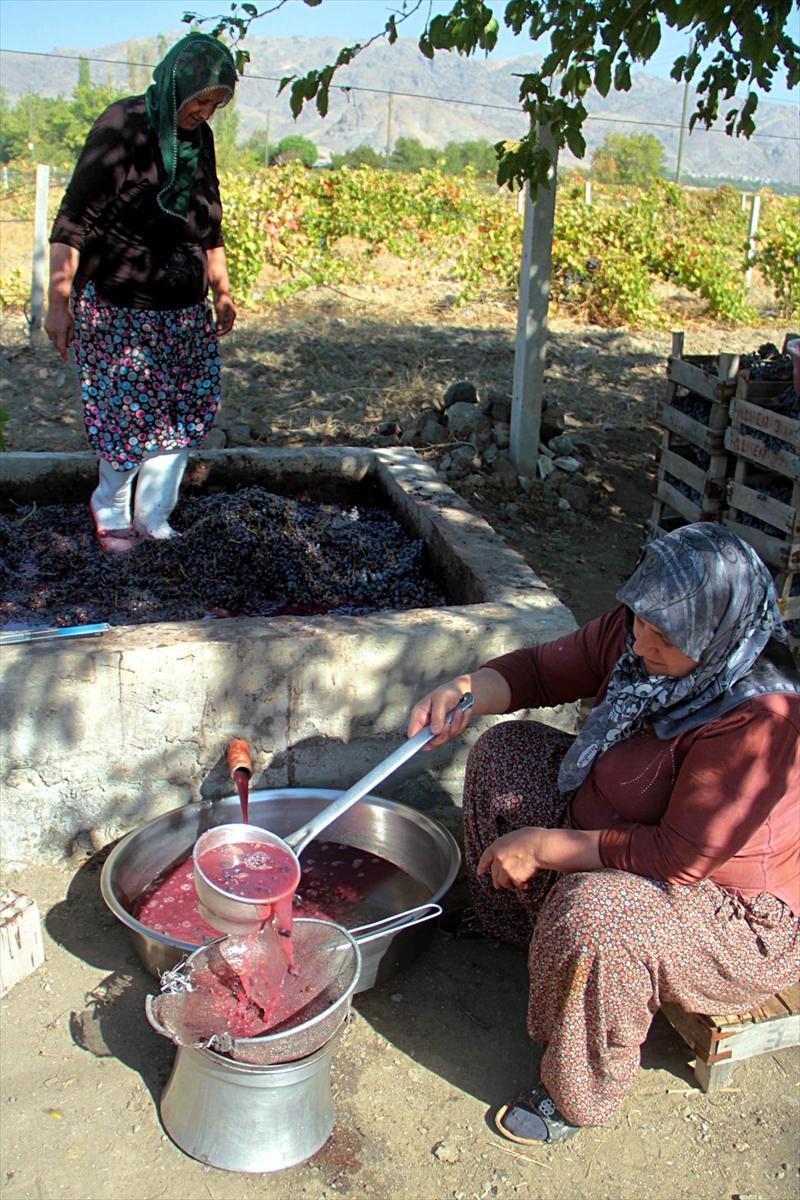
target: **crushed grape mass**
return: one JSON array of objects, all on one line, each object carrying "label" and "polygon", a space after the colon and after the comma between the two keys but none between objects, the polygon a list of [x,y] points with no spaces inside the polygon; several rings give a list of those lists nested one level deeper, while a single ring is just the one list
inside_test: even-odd
[{"label": "crushed grape mass", "polygon": [[109,556],[97,546],[86,505],[28,506],[0,516],[0,627],[67,626],[100,622],[123,625],[203,619],[207,617],[342,614],[360,615],[376,611],[443,606],[447,600],[426,570],[424,543],[410,536],[390,514],[377,508],[314,503],[274,495],[257,485],[234,492],[195,496],[179,503],[171,522],[181,536],[167,541],[143,541],[129,555]]}]

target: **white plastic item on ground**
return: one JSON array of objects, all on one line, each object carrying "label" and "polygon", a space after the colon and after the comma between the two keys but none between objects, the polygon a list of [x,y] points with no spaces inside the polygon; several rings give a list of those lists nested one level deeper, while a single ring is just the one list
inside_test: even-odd
[{"label": "white plastic item on ground", "polygon": [[0,996],[5,996],[15,984],[33,972],[44,960],[44,953],[40,918],[37,904],[31,897],[8,888],[0,894]]}]

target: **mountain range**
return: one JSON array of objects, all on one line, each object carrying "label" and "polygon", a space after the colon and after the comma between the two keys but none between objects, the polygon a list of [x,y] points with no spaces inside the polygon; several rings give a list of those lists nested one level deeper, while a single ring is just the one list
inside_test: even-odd
[{"label": "mountain range", "polygon": [[[440,52],[432,62],[421,56],[414,39],[401,39],[392,47],[382,39],[365,49],[349,66],[338,73],[325,120],[308,104],[296,122],[291,116],[287,90],[278,95],[280,79],[334,62],[342,43],[330,38],[255,37],[246,39],[251,58],[237,90],[240,141],[255,131],[264,131],[273,145],[289,133],[300,133],[316,143],[322,159],[365,143],[381,153],[399,137],[416,138],[428,147],[443,147],[449,141],[516,139],[528,127],[518,102],[519,77],[541,61],[530,54],[509,59],[469,58]],[[721,130],[694,130],[685,142],[683,174],[699,178],[726,178],[746,186],[749,181],[767,181],[796,188],[800,182],[800,108],[762,100],[756,112],[756,133],[750,140],[727,137]],[[134,78],[127,62],[152,63],[158,57],[155,38],[93,47],[54,48],[51,56],[27,56],[4,50],[0,55],[0,84],[11,102],[30,92],[47,96],[70,95],[77,81],[78,57],[88,57],[93,83],[112,81],[123,88]],[[662,142],[666,174],[672,174],[677,154],[683,96],[683,86],[640,72],[628,92],[612,92],[605,98],[591,91],[585,100],[590,116],[584,128],[587,145],[585,164],[608,133],[650,132]],[[184,29],[164,34],[167,46],[184,34]],[[144,87],[149,73],[140,68],[137,91]],[[568,165],[581,165],[565,151],[561,160]]]}]

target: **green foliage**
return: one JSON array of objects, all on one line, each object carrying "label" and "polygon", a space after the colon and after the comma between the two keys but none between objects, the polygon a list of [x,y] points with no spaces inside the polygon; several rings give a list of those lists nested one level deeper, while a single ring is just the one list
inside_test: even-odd
[{"label": "green foliage", "polygon": [[30,299],[30,282],[27,283],[23,280],[21,270],[17,267],[7,276],[0,279],[0,315],[4,309],[19,310],[23,309]]},{"label": "green foliage", "polygon": [[15,107],[10,106],[5,92],[0,89],[0,163],[6,163],[24,158],[27,154],[28,131],[27,123],[23,118],[23,110],[20,104]]},{"label": "green foliage", "polygon": [[237,137],[239,126],[239,113],[235,94],[227,105],[216,110],[210,122],[214,137],[214,146],[218,170],[222,171],[235,169],[239,159],[239,152],[237,148]]},{"label": "green foliage", "polygon": [[600,182],[646,186],[662,174],[663,147],[657,137],[646,133],[623,134],[611,133],[606,136],[603,142],[592,154],[592,178]]},{"label": "green foliage", "polygon": [[426,148],[419,139],[408,137],[399,137],[395,143],[389,159],[389,166],[394,170],[406,172],[417,172],[435,167],[440,153],[434,148]]},{"label": "green foliage", "polygon": [[352,168],[364,166],[379,170],[385,166],[385,158],[369,145],[361,144],[340,154],[332,154],[330,163],[331,169]]},{"label": "green foliage", "polygon": [[[503,9],[503,22],[516,36],[525,32],[531,40],[548,39],[550,48],[540,66],[520,77],[519,104],[529,118],[529,132],[518,142],[499,143],[497,183],[513,187],[527,180],[546,184],[552,161],[550,146],[567,147],[579,158],[586,151],[582,128],[588,114],[582,99],[593,85],[601,95],[630,89],[632,67],[648,62],[660,46],[662,25],[685,34],[692,51],[675,59],[671,74],[678,81],[694,81],[694,107],[689,124],[710,127],[720,115],[720,105],[734,100],[736,89],[746,84],[749,90],[744,103],[735,102],[724,114],[725,132],[749,136],[755,128],[753,117],[758,102],[755,87],[768,92],[775,78],[784,78],[790,88],[800,82],[800,48],[787,31],[793,15],[794,0],[730,0],[724,6],[712,0],[640,0],[632,5],[613,0],[508,0]],[[439,50],[468,55],[494,50],[500,26],[485,0],[453,0],[448,12],[431,14],[419,42],[420,53],[432,59]],[[311,100],[323,118],[328,112],[330,88],[338,71],[379,38],[396,43],[399,26],[421,7],[411,3],[387,19],[383,28],[365,41],[342,49],[332,64],[281,80],[281,89],[290,88],[290,107],[295,118]],[[270,12],[233,0],[229,15],[217,17],[213,33],[231,33],[238,43],[247,36],[252,22]],[[305,0],[310,7],[321,0]]]},{"label": "green foliage", "polygon": [[71,169],[95,120],[106,107],[124,93],[110,84],[94,85],[88,80],[88,64],[84,58],[79,67],[79,81],[70,98],[49,98],[33,95],[22,96],[12,108],[0,100],[0,161],[35,162]]},{"label": "green foliage", "polygon": [[748,303],[744,283],[747,242],[747,220],[741,209],[740,197],[734,188],[725,186],[709,192],[685,192],[673,185],[664,183],[653,190],[654,203],[653,214],[655,235],[651,240],[648,256],[651,269],[665,279],[674,281],[697,293],[707,301],[709,313],[720,320],[736,323],[751,321],[755,314]]},{"label": "green foliage", "polygon": [[[503,289],[512,303],[518,287],[522,225],[516,204],[502,193],[488,194],[470,172],[459,178],[437,168],[405,173],[366,168],[308,172],[297,162],[259,172],[250,180],[237,175],[223,179],[226,243],[234,291],[242,300],[253,296],[264,266],[281,281],[269,294],[273,299],[313,283],[358,280],[370,275],[372,255],[382,248],[412,263],[419,275],[440,265],[461,283],[462,301]],[[737,324],[754,319],[744,289],[746,222],[736,190],[726,187],[710,193],[685,191],[661,179],[623,203],[597,184],[595,204],[584,205],[582,182],[577,178],[558,192],[552,253],[551,297],[557,309],[599,324],[638,326],[664,322],[651,287],[657,279],[683,286],[705,300],[709,317]],[[769,228],[787,249],[772,277],[779,294],[797,297],[798,248],[791,238],[793,213],[771,217]],[[338,253],[340,238],[363,242],[366,254],[356,263]],[[786,202],[770,196],[765,211],[786,207]]]},{"label": "green foliage", "polygon": [[767,282],[773,287],[778,298],[781,315],[793,321],[800,320],[800,200],[778,202],[769,208],[760,233],[759,248],[755,261]]},{"label": "green foliage", "polygon": [[341,154],[331,156],[330,168],[368,166],[376,169],[386,166],[395,171],[411,173],[438,168],[450,175],[463,175],[468,169],[481,177],[494,176],[497,163],[493,146],[486,140],[447,143],[444,149],[425,147],[417,138],[399,137],[396,142],[387,163],[384,156],[369,146],[363,145]]},{"label": "green foliage", "polygon": [[462,142],[449,142],[445,147],[442,162],[442,169],[450,174],[461,175],[468,169],[474,170],[475,174],[482,177],[494,177],[497,167],[497,157],[493,145],[484,139]]},{"label": "green foliage", "polygon": [[284,163],[297,160],[308,168],[313,167],[319,158],[319,153],[315,144],[309,139],[300,135],[289,135],[280,140],[270,160],[271,162]]}]

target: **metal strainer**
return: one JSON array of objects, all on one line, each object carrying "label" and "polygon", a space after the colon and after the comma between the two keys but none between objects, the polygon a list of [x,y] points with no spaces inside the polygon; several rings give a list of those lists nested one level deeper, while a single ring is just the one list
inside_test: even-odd
[{"label": "metal strainer", "polygon": [[294,922],[292,936],[297,973],[290,973],[273,928],[268,924],[255,934],[229,935],[199,949],[162,977],[162,994],[146,999],[146,1016],[155,1030],[178,1045],[216,1050],[238,1061],[259,1065],[270,1065],[304,1058],[326,1043],[346,1017],[361,967],[361,956],[356,940],[346,929],[332,922],[314,918],[299,918]]}]

